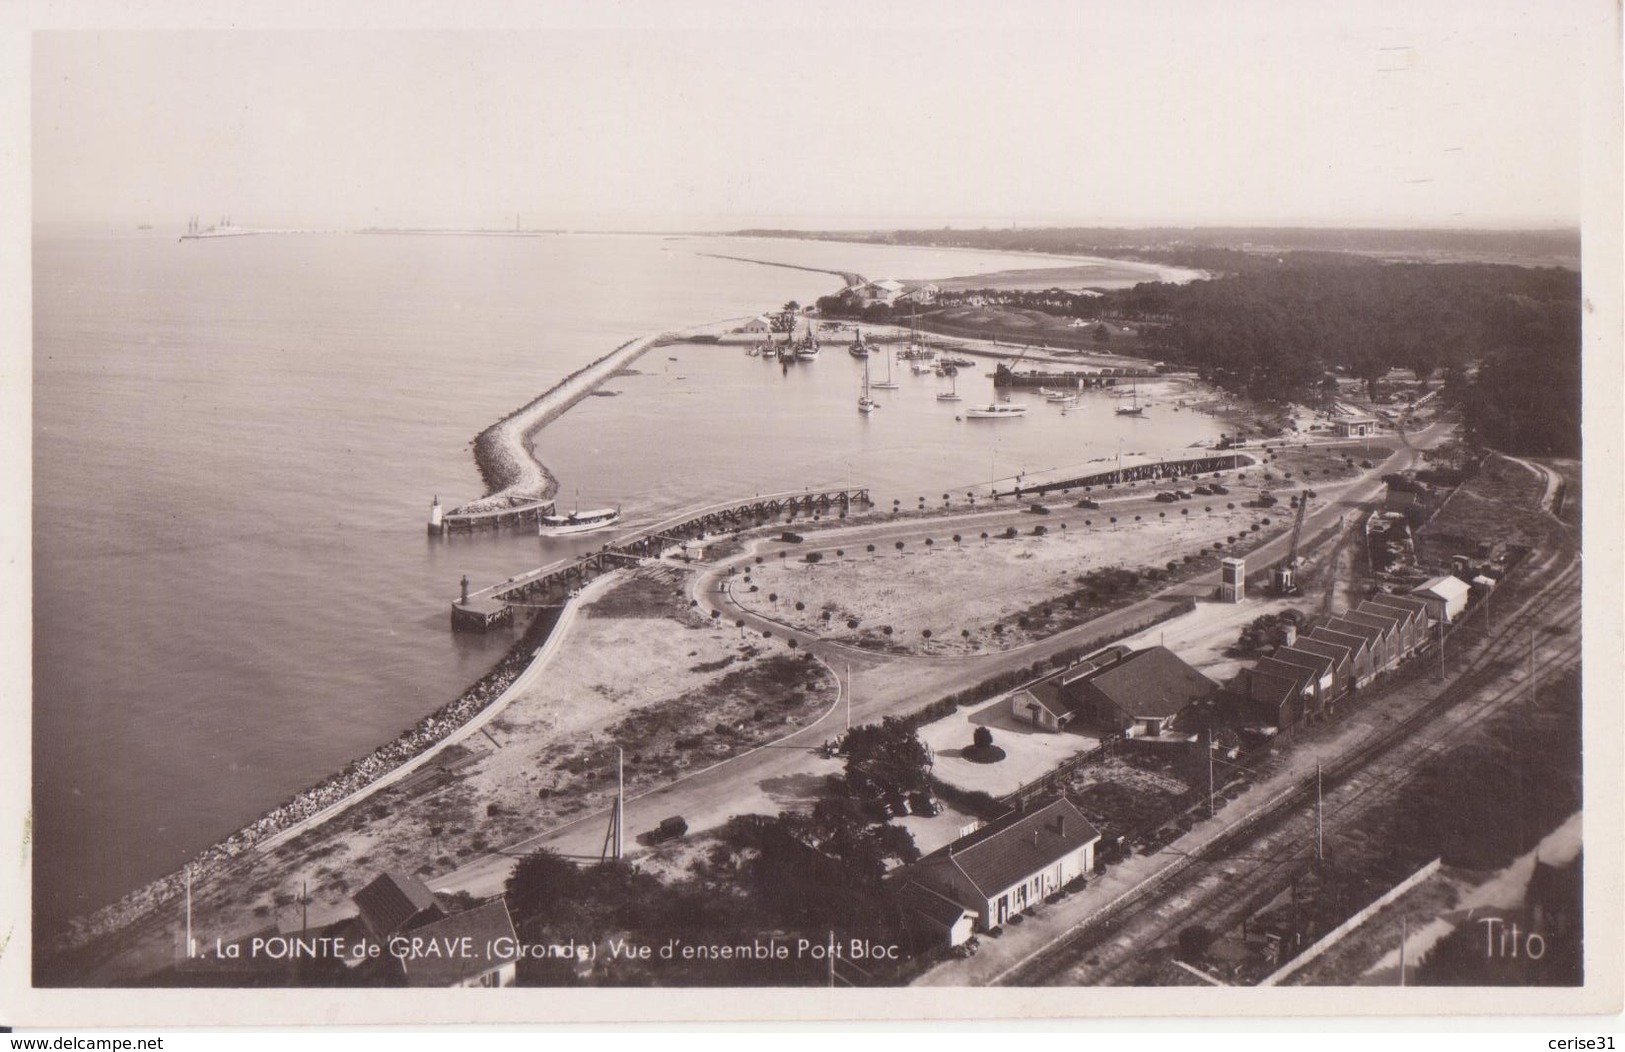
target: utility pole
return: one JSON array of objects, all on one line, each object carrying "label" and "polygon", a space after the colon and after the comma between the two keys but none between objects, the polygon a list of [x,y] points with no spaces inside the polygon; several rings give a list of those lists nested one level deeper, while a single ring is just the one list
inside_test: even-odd
[{"label": "utility pole", "polygon": [[1407,926],[1407,917],[1402,914],[1401,919],[1401,929],[1399,949],[1399,986],[1404,987],[1406,983],[1406,948]]},{"label": "utility pole", "polygon": [[1441,683],[1445,679],[1446,671],[1445,656],[1446,636],[1445,629],[1446,625],[1444,619],[1441,618],[1440,622],[1439,635],[1440,642],[1439,653],[1440,662],[1439,667],[1439,674]]},{"label": "utility pole", "polygon": [[1213,736],[1211,723],[1207,730],[1207,769],[1208,791],[1208,812],[1211,819],[1215,814],[1213,753]]},{"label": "utility pole", "polygon": [[192,867],[189,863],[185,870],[186,905],[185,922],[185,938],[186,956],[189,958],[195,955],[192,921]]},{"label": "utility pole", "polygon": [[847,662],[846,669],[846,730],[850,732],[852,725],[852,712],[851,708],[852,688],[852,675],[850,662]]},{"label": "utility pole", "polygon": [[1323,820],[1322,767],[1317,761],[1316,784],[1316,840],[1317,862],[1324,863]]}]

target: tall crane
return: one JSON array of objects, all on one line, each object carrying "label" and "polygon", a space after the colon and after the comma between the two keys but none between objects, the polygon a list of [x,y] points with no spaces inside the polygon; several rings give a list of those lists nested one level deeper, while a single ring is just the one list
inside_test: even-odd
[{"label": "tall crane", "polygon": [[1301,532],[1310,498],[1310,491],[1306,489],[1300,493],[1297,503],[1297,511],[1290,539],[1288,552],[1282,562],[1273,569],[1271,583],[1274,592],[1279,595],[1292,595],[1298,593],[1299,587],[1295,577],[1299,561],[1298,554]]}]

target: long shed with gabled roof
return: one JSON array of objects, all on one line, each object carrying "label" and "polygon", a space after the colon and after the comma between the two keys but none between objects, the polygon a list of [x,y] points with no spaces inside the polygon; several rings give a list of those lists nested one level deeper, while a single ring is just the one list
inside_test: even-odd
[{"label": "long shed with gabled roof", "polygon": [[1033,906],[1092,868],[1094,847],[1101,834],[1072,802],[1063,795],[1025,812],[1013,812],[908,865],[897,879],[910,880],[975,913],[979,927],[984,930],[1004,925],[1012,915]]}]

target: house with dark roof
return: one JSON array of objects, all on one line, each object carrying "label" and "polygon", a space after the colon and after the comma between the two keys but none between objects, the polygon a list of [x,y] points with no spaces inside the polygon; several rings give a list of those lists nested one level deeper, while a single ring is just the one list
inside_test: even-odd
[{"label": "house with dark roof", "polygon": [[501,898],[393,936],[386,944],[385,953],[397,961],[408,987],[502,987],[514,985],[518,958],[518,941],[509,911]]},{"label": "house with dark roof", "polygon": [[912,881],[975,914],[978,927],[984,930],[1004,925],[1011,915],[1033,906],[1092,868],[1094,848],[1101,834],[1064,795],[1024,812],[1012,812],[922,858],[901,870],[898,879]]},{"label": "house with dark roof", "polygon": [[1081,685],[1090,677],[1133,653],[1129,648],[1119,645],[1106,648],[1078,660],[1061,670],[1050,674],[1013,693],[1010,699],[1010,714],[1015,718],[1055,732],[1065,729],[1080,713],[1079,700],[1082,696]]},{"label": "house with dark roof", "polygon": [[1309,639],[1343,647],[1348,652],[1350,664],[1349,683],[1352,689],[1364,688],[1374,677],[1375,673],[1370,644],[1363,635],[1337,631],[1322,624],[1312,628],[1307,635]]},{"label": "house with dark roof", "polygon": [[1161,645],[1132,652],[1115,663],[1083,680],[1073,706],[1095,725],[1123,731],[1128,737],[1157,737],[1170,732],[1179,716],[1193,706],[1213,700],[1220,686]]},{"label": "house with dark roof", "polygon": [[361,922],[376,941],[383,942],[395,934],[441,919],[447,913],[427,886],[415,876],[386,870],[351,897],[359,911]]}]

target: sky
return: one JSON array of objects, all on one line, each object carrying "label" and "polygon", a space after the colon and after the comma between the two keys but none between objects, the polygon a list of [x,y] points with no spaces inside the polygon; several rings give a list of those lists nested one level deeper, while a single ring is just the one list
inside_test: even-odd
[{"label": "sky", "polygon": [[253,227],[476,226],[641,230],[1048,225],[1576,226],[1581,218],[1583,23],[1597,4],[1451,0],[1325,4],[1149,2],[1056,3],[554,4],[480,12],[429,29],[305,13],[303,30],[282,30],[268,7],[195,18],[189,31],[148,29],[138,20],[36,32],[31,49],[33,219],[177,223],[192,215]]}]

